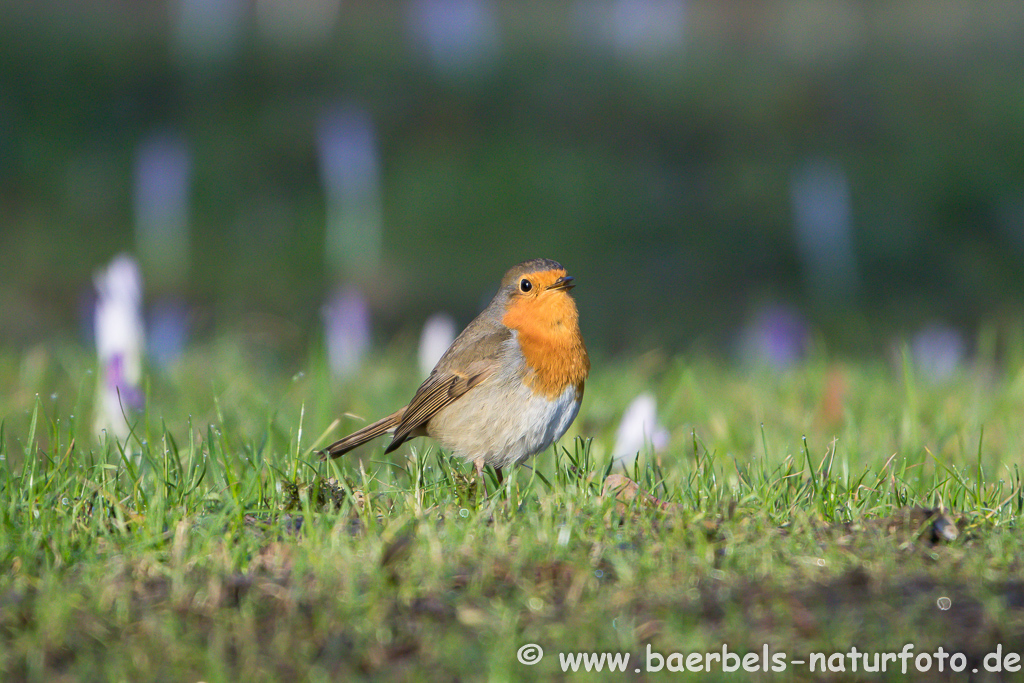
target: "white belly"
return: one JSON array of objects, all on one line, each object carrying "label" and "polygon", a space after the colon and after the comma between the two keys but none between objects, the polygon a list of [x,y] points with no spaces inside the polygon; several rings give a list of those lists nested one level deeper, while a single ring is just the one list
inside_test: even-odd
[{"label": "white belly", "polygon": [[532,455],[548,447],[565,433],[578,413],[581,397],[575,386],[569,386],[558,396],[552,399],[535,395],[515,374],[485,382],[434,417],[428,425],[428,433],[453,453],[469,461],[482,457],[486,463],[496,467],[506,467],[520,463]]}]

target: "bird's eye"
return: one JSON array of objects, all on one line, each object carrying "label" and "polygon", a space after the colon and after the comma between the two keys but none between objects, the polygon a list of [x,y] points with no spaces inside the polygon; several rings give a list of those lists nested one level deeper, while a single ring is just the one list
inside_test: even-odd
[{"label": "bird's eye", "polygon": [[529,292],[532,288],[532,284],[529,279],[523,278],[520,283],[520,290],[525,293]]}]

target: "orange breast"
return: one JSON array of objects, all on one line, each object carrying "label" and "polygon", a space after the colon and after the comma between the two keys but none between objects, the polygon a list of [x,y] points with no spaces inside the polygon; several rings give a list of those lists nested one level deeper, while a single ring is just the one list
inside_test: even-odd
[{"label": "orange breast", "polygon": [[589,372],[590,362],[579,329],[578,311],[574,301],[564,290],[550,290],[533,297],[515,297],[502,320],[505,326],[518,332],[518,339],[528,370],[524,381],[538,393],[552,399],[561,394],[567,386],[577,386],[578,395],[582,397],[584,382]]}]

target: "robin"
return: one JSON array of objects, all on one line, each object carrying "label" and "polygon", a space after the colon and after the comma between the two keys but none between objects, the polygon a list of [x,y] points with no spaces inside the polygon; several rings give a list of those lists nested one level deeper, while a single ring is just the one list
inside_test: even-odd
[{"label": "robin", "polygon": [[430,436],[451,452],[476,464],[478,470],[491,464],[502,481],[502,468],[520,464],[530,456],[547,448],[564,434],[578,413],[591,363],[579,330],[577,306],[569,293],[575,282],[560,263],[547,259],[534,259],[518,264],[507,271],[493,300],[452,343],[407,406],[333,443],[324,452],[333,459],[385,433],[394,434],[384,453],[389,453],[414,436]]}]

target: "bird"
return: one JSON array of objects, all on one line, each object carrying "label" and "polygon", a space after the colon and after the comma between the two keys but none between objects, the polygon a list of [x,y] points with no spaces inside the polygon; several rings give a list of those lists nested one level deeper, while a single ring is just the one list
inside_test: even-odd
[{"label": "bird", "polygon": [[578,308],[570,292],[576,281],[558,261],[532,258],[507,270],[491,303],[456,337],[407,405],[324,448],[324,458],[336,458],[369,441],[388,433],[393,436],[384,453],[391,453],[409,439],[427,435],[456,456],[475,464],[479,474],[485,465],[494,467],[499,484],[503,481],[502,469],[519,465],[563,436],[578,414],[591,364],[580,330]]}]

